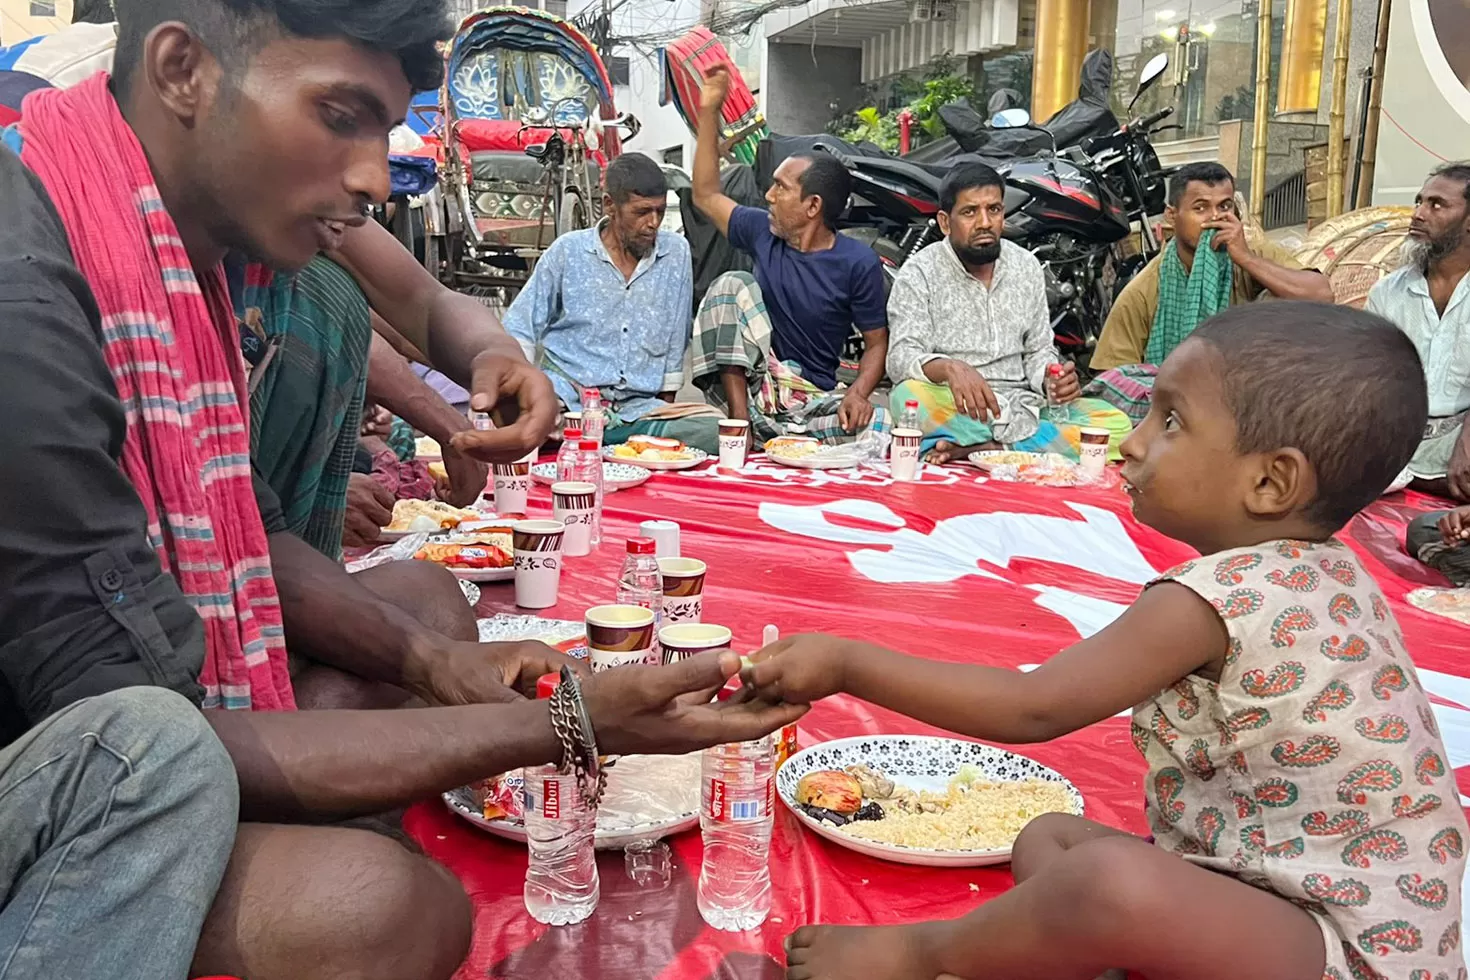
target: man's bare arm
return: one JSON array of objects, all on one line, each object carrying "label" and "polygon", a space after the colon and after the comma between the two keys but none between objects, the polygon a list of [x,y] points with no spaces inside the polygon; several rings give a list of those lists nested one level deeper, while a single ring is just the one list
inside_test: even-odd
[{"label": "man's bare arm", "polygon": [[1314,269],[1289,269],[1249,250],[1242,250],[1239,257],[1232,255],[1232,261],[1239,265],[1259,284],[1278,298],[1333,303],[1335,299],[1330,282],[1326,276]]},{"label": "man's bare arm", "polygon": [[719,164],[720,159],[721,111],[728,89],[729,81],[728,66],[716,65],[707,72],[701,94],[693,168],[691,177],[693,203],[718,229],[722,235],[728,236],[730,217],[737,205],[735,201],[723,193],[720,181]]},{"label": "man's bare arm", "polygon": [[863,331],[864,351],[860,359],[857,376],[852,385],[853,389],[864,398],[869,398],[885,377],[889,340],[889,330],[885,328]]},{"label": "man's bare arm", "polygon": [[367,401],[384,407],[444,446],[448,446],[454,434],[471,428],[467,418],[452,407],[415,373],[404,358],[379,334],[375,334],[371,344],[367,385]]}]

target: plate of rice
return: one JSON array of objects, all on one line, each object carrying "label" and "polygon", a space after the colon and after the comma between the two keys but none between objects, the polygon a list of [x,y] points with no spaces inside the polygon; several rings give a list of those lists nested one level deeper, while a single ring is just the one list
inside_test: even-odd
[{"label": "plate of rice", "polygon": [[[831,741],[807,748],[787,761],[776,774],[776,790],[782,801],[807,829],[843,847],[886,861],[932,867],[973,867],[1007,863],[1018,833],[1034,818],[1050,811],[1082,816],[1085,801],[1074,785],[1059,773],[1025,756],[977,743],[942,737],[910,735],[869,735]],[[841,775],[855,773],[850,785],[862,788],[856,800]]]}]

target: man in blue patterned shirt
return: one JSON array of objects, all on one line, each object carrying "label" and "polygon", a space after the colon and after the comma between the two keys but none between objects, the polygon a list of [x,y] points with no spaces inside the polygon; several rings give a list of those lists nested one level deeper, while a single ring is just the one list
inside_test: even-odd
[{"label": "man in blue patterned shirt", "polygon": [[524,347],[529,358],[547,372],[563,405],[577,409],[584,387],[600,388],[609,414],[604,441],[616,444],[635,434],[667,436],[711,452],[718,452],[717,413],[708,410],[693,417],[669,417],[681,413],[672,403],[683,382],[684,360],[692,329],[692,264],[686,239],[659,229],[666,209],[667,183],[661,168],[645,154],[625,153],[606,168],[603,218],[598,227],[564,234],[551,244],[505,315],[505,327]]}]

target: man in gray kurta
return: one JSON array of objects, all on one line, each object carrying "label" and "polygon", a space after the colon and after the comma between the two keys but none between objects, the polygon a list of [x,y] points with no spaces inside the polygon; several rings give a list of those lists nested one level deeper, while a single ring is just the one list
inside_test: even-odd
[{"label": "man in gray kurta", "polygon": [[[888,313],[891,336],[886,368],[895,385],[891,398],[893,415],[901,420],[907,400],[919,403],[919,423],[930,462],[942,463],[981,449],[1009,448],[1077,457],[1082,426],[1105,428],[1110,432],[1113,453],[1132,428],[1125,414],[1098,400],[1082,398],[1074,366],[1060,361],[1053,342],[1041,264],[1026,249],[1004,240],[1004,181],[994,169],[981,163],[957,166],[941,185],[939,224],[947,238],[924,249],[902,266],[889,296]],[[1047,410],[1049,388],[1054,408]]]}]

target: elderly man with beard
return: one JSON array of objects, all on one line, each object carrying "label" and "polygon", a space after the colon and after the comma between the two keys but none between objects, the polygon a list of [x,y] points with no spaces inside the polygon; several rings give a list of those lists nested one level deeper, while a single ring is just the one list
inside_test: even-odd
[{"label": "elderly man with beard", "polygon": [[615,445],[637,434],[675,438],[709,452],[718,452],[717,413],[707,407],[672,404],[683,383],[684,356],[691,335],[692,267],[688,242],[680,236],[659,230],[666,210],[667,180],[658,165],[644,154],[625,153],[607,167],[604,179],[603,218],[597,227],[562,235],[551,244],[506,314],[505,327],[520,342],[528,358],[547,372],[563,405],[578,411],[584,388],[595,387],[601,390],[608,416],[603,442]]},{"label": "elderly man with beard", "polygon": [[[1407,244],[1407,264],[1377,283],[1369,294],[1366,308],[1390,320],[1412,339],[1424,364],[1428,383],[1430,417],[1423,439],[1404,476],[1417,489],[1465,502],[1470,501],[1470,397],[1470,254],[1470,162],[1449,163],[1435,170],[1418,194]],[[1408,551],[1445,574],[1457,585],[1470,585],[1470,508],[1449,513],[1439,512],[1422,516],[1409,527]]]},{"label": "elderly man with beard", "polygon": [[[920,425],[931,462],[942,463],[978,450],[1004,448],[1078,455],[1081,427],[1108,428],[1113,452],[1132,429],[1126,415],[1103,402],[1081,398],[1075,367],[1060,362],[1053,341],[1040,262],[1023,248],[1004,240],[1004,179],[991,167],[979,163],[957,166],[941,184],[938,223],[946,238],[924,249],[901,268],[889,299],[888,316],[892,339],[887,361],[889,375],[898,383],[891,396],[891,411],[898,417],[908,400],[918,401]],[[1049,391],[1057,411],[1044,413]]]}]

